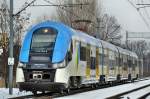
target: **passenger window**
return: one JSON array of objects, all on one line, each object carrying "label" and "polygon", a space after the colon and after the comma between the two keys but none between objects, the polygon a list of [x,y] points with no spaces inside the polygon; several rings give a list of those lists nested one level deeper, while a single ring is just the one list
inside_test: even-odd
[{"label": "passenger window", "polygon": [[71,41],[70,48],[67,53],[66,57],[66,61],[69,62],[72,60],[73,47],[72,43]]},{"label": "passenger window", "polygon": [[72,54],[73,52],[73,42],[71,42],[70,50]]},{"label": "passenger window", "polygon": [[[86,48],[86,56],[87,66],[91,66],[90,65],[90,45],[88,44]],[[89,67],[89,68],[90,68],[91,67]]]},{"label": "passenger window", "polygon": [[81,46],[80,49],[80,60],[82,61],[86,61],[86,48]]},{"label": "passenger window", "polygon": [[95,57],[91,57],[91,69],[95,69],[96,65],[95,67],[96,63],[96,58]]},{"label": "passenger window", "polygon": [[107,66],[108,64],[108,55],[104,54],[104,58],[103,62],[104,60],[104,65]]},{"label": "passenger window", "polygon": [[68,64],[72,59],[72,55],[70,51],[68,51],[65,59],[66,65],[68,65]]},{"label": "passenger window", "polygon": [[67,54],[68,60],[69,63],[72,59],[72,55],[71,51],[68,51],[68,56]]},{"label": "passenger window", "polygon": [[99,56],[99,64],[102,65],[103,59],[102,60],[103,56],[101,55],[104,55],[100,53]]}]

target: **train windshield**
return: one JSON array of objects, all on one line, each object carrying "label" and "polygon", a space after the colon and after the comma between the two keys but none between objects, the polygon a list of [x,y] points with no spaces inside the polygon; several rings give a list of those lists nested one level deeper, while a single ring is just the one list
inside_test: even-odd
[{"label": "train windshield", "polygon": [[54,46],[56,37],[57,35],[57,31],[55,29],[47,28],[43,28],[36,30],[33,34],[31,47],[31,51],[34,52],[46,52],[53,51]]}]

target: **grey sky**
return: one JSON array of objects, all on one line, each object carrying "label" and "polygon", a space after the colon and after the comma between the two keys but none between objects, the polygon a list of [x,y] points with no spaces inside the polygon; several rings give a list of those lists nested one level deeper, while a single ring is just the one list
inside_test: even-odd
[{"label": "grey sky", "polygon": [[103,0],[104,3],[103,4],[104,8],[105,6],[104,10],[110,14],[115,16],[118,20],[119,22],[125,30],[131,31],[134,32],[143,32],[147,31],[149,32],[150,30],[145,24],[140,16],[138,12],[128,1],[129,0]]},{"label": "grey sky", "polygon": [[[146,25],[140,16],[138,12],[128,1],[129,0],[101,0],[103,4],[102,3],[103,9],[103,11],[107,13],[116,17],[118,21],[119,24],[121,24],[123,31],[122,33],[124,34],[126,30],[130,32],[149,32],[150,30]],[[48,15],[50,15],[54,13],[55,11],[54,9],[57,7],[30,7],[26,10],[32,13],[31,14],[32,23],[35,19],[36,21],[36,18],[41,16],[45,14]],[[27,2],[31,2],[32,0],[14,0],[15,12],[17,12],[21,7],[25,1]],[[43,0],[36,0],[38,1],[34,4],[48,4],[44,2],[43,1]],[[50,1],[55,3],[57,1],[55,0],[50,0]],[[138,1],[136,0],[130,0],[137,4],[133,1]],[[149,21],[150,23],[150,20]]]},{"label": "grey sky", "polygon": [[[31,22],[35,21],[36,19],[37,18],[41,16],[47,14],[45,15],[50,15],[54,13],[56,12],[54,12],[56,7],[48,6],[49,7],[44,6],[46,7],[36,7],[30,6],[32,7],[28,7],[26,11],[27,12],[31,12]],[[25,2],[31,3],[30,2],[34,0],[14,0],[14,13],[18,12],[19,10]],[[38,0],[33,4],[44,4],[42,5],[47,4],[49,3],[47,3],[42,0]],[[55,0],[50,0],[50,1],[55,3]]]}]

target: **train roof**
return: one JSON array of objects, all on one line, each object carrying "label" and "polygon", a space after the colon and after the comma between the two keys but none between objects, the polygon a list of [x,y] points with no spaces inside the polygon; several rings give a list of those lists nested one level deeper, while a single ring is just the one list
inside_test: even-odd
[{"label": "train roof", "polygon": [[93,45],[93,46],[102,47],[100,40],[88,35],[85,33],[81,31],[72,29],[73,33],[72,39],[73,37],[75,39],[83,42],[86,43]]},{"label": "train roof", "polygon": [[113,51],[118,52],[118,50],[115,45],[112,44],[102,40],[101,41],[103,48],[107,48],[112,50]]},{"label": "train roof", "polygon": [[119,49],[119,52],[125,55],[127,55],[137,58],[139,57],[136,55],[137,54],[126,49],[120,48],[122,47],[117,46],[105,41],[98,39],[96,39],[96,38],[85,33],[81,31],[72,29],[73,33],[72,37],[73,36],[72,38],[74,38],[78,40],[83,42],[88,43],[95,46],[102,47],[103,45],[103,48],[107,48],[113,51],[118,52]]}]

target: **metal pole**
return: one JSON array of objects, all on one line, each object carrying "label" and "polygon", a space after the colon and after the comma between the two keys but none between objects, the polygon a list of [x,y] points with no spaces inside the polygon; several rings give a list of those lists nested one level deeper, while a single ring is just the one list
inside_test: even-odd
[{"label": "metal pole", "polygon": [[[9,58],[12,59],[13,59],[13,37],[14,39],[13,35],[14,37],[13,28],[13,0],[10,0],[10,30],[9,43]],[[9,63],[9,59],[8,58],[9,72],[9,94],[12,94],[13,92],[13,64]]]},{"label": "metal pole", "polygon": [[128,31],[126,31],[126,46],[128,49]]},{"label": "metal pole", "polygon": [[100,23],[101,19],[99,18],[97,18],[97,27],[96,38],[99,38],[100,40]]}]

